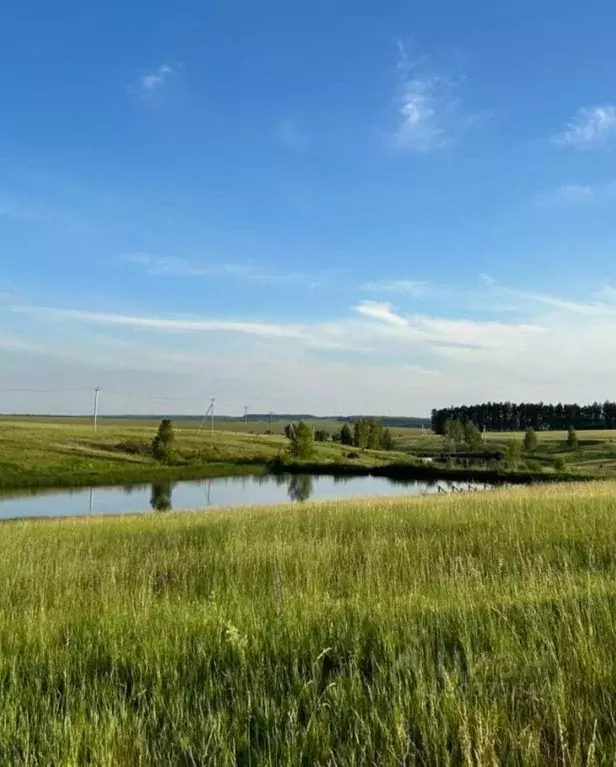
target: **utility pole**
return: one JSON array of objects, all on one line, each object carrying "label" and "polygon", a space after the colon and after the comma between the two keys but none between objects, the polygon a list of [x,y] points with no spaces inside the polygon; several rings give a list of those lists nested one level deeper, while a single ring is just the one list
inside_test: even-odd
[{"label": "utility pole", "polygon": [[213,429],[214,407],[214,403],[215,399],[211,398],[210,406],[208,408],[198,428],[197,433],[198,435],[203,427],[208,416],[211,412],[211,432],[213,435]]},{"label": "utility pole", "polygon": [[98,410],[98,406],[100,389],[98,386],[95,388],[94,409],[94,419],[93,424],[95,433],[97,432]]},{"label": "utility pole", "polygon": [[210,435],[213,436],[214,432],[214,408],[215,398],[211,398],[211,420],[210,431]]}]

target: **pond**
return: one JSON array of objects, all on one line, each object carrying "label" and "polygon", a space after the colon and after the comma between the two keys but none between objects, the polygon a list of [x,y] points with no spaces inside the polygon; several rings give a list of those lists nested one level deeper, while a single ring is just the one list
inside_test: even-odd
[{"label": "pond", "polygon": [[380,497],[474,490],[486,488],[485,484],[464,482],[399,480],[369,476],[345,477],[279,474],[273,475],[224,477],[195,481],[158,481],[151,484],[77,489],[56,491],[13,491],[0,496],[0,519],[32,517],[95,516],[168,511],[172,509],[196,509],[216,507],[238,507],[250,505],[271,505],[312,500],[329,500],[365,497]]}]

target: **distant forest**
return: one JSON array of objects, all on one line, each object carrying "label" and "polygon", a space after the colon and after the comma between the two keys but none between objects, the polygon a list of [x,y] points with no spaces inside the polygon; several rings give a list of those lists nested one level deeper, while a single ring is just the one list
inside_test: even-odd
[{"label": "distant forest", "polygon": [[[360,415],[344,416],[335,415],[327,416],[317,416],[309,414],[289,413],[282,414],[272,414],[272,422],[293,422],[301,420],[308,421],[330,421],[352,424],[365,417]],[[406,416],[372,416],[384,427],[431,428],[430,418]],[[213,418],[215,422],[241,422],[245,420],[248,422],[261,423],[269,421],[270,417],[269,413],[256,413],[237,416],[217,415]],[[153,420],[161,417],[157,414],[139,415],[124,415],[105,416],[109,418],[129,420]],[[172,415],[168,418],[179,421],[200,421],[204,415]]]},{"label": "distant forest", "polygon": [[432,428],[438,434],[444,434],[446,421],[451,420],[470,421],[482,430],[491,431],[519,431],[529,427],[539,430],[564,430],[570,427],[577,429],[616,429],[616,403],[607,401],[603,403],[595,403],[588,405],[568,404],[520,403],[505,402],[495,403],[490,402],[478,405],[454,407],[432,410]]}]

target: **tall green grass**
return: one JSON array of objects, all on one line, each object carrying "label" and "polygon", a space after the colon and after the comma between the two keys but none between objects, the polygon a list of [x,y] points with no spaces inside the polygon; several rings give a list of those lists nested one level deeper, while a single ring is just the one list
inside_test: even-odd
[{"label": "tall green grass", "polygon": [[589,764],[612,763],[616,754],[616,486],[608,484],[499,491],[435,498],[306,505],[274,509],[167,515],[111,520],[10,523],[0,530],[0,764],[57,765],[211,765]]}]

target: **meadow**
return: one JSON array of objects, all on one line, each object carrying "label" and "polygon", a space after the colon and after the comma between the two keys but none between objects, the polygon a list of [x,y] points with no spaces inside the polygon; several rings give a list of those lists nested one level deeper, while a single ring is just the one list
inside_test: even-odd
[{"label": "meadow", "polygon": [[0,763],[15,765],[205,765],[612,764],[616,753],[616,487],[609,483],[504,490],[440,497],[320,504],[229,512],[157,514],[144,518],[5,523],[0,542]]},{"label": "meadow", "polygon": [[[266,472],[269,461],[285,457],[289,444],[283,433],[286,422],[273,420],[271,432],[269,421],[215,421],[213,434],[207,424],[198,432],[199,421],[178,419],[174,421],[176,458],[170,466],[153,460],[149,447],[161,420],[101,418],[95,434],[91,419],[38,417],[0,417],[0,489],[85,486],[147,482],[156,479],[193,479],[226,475]],[[566,472],[578,476],[616,476],[616,432],[609,431],[578,432],[579,446],[575,451],[568,447],[565,432],[543,432],[538,434],[539,446],[531,455],[525,455],[519,470],[537,475],[553,473],[558,457],[566,461]],[[380,467],[391,464],[418,465],[426,458],[443,454],[444,447],[442,438],[426,430],[394,427],[392,431],[396,449],[392,451],[357,450],[328,441],[315,444],[314,462],[322,468]],[[523,434],[486,434],[485,450],[504,450],[508,441],[514,439],[521,441]],[[340,421],[317,420],[309,423],[332,434],[339,431],[342,425]]]},{"label": "meadow", "polygon": [[[101,419],[95,434],[91,420],[81,419],[0,417],[0,488],[33,487],[57,487],[144,482],[157,478],[195,478],[265,471],[267,462],[284,455],[289,443],[283,435],[284,423],[277,423],[274,434],[266,434],[269,424],[265,421],[247,425],[240,422],[216,422],[214,433],[210,434],[208,425],[198,433],[199,422],[175,420],[177,462],[172,467],[157,463],[149,453],[149,448],[161,419],[149,420]],[[348,448],[329,442],[315,444],[315,461],[322,463],[344,463]],[[381,465],[388,462],[406,460],[406,453],[363,451],[352,460],[355,465]],[[333,422],[329,425],[333,433],[335,426]]]}]

